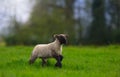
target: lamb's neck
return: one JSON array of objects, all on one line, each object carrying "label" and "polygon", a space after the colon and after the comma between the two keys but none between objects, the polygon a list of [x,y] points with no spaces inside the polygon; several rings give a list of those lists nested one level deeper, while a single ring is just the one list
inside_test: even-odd
[{"label": "lamb's neck", "polygon": [[57,38],[54,42],[54,46],[57,50],[58,48],[58,51],[62,51],[62,43],[61,45],[58,39]]},{"label": "lamb's neck", "polygon": [[60,43],[58,39],[54,39],[56,40],[52,42],[53,47],[60,49],[62,46]]},{"label": "lamb's neck", "polygon": [[61,45],[58,39],[55,39],[54,43],[58,44],[60,47]]}]

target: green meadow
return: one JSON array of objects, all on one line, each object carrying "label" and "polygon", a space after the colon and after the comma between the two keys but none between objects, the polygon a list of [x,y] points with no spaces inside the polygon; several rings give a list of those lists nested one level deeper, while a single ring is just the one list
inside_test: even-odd
[{"label": "green meadow", "polygon": [[62,68],[58,68],[54,67],[54,65],[56,61],[53,59],[49,59],[47,65],[44,67],[41,66],[41,60],[39,59],[36,60],[34,64],[30,65],[28,63],[29,57],[30,59],[31,52],[33,48],[32,46],[16,46],[4,47],[0,47],[0,77],[120,77],[120,46],[118,45],[112,45],[108,46],[70,46],[63,47],[63,54],[64,58],[62,62],[63,66]]}]

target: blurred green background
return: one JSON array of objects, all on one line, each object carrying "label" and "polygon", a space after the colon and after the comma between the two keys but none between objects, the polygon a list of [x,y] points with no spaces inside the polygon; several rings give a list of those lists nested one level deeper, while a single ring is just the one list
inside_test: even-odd
[{"label": "blurred green background", "polygon": [[52,41],[53,40],[52,37],[54,34],[65,33],[69,35],[69,44],[72,45],[88,45],[92,44],[99,45],[118,44],[120,44],[120,0],[36,0],[32,9],[32,11],[30,14],[29,20],[26,22],[24,24],[16,20],[17,16],[18,15],[15,15],[11,17],[11,21],[8,28],[8,32],[6,35],[4,32],[0,33],[0,45],[34,45],[40,43],[47,43]]}]

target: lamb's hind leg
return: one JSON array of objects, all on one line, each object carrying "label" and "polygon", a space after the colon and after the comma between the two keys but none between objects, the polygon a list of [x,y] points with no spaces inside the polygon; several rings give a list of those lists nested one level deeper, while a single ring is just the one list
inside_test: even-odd
[{"label": "lamb's hind leg", "polygon": [[29,61],[29,64],[33,64],[36,59],[37,59],[37,56],[33,55],[35,56],[32,55]]},{"label": "lamb's hind leg", "polygon": [[48,61],[44,58],[42,58],[42,66],[46,66],[45,65],[47,62]]}]

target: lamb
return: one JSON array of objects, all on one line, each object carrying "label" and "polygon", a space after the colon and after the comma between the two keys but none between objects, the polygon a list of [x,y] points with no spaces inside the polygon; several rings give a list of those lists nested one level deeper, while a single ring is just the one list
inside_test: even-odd
[{"label": "lamb", "polygon": [[62,53],[62,45],[67,43],[67,35],[65,34],[55,34],[54,36],[55,40],[53,42],[46,44],[39,44],[35,46],[32,53],[30,58],[29,63],[30,64],[34,63],[34,62],[37,58],[41,58],[42,60],[42,65],[43,67],[46,63],[48,58],[55,58],[57,61],[55,65],[57,67],[62,67],[62,63],[61,62],[63,58]]}]

